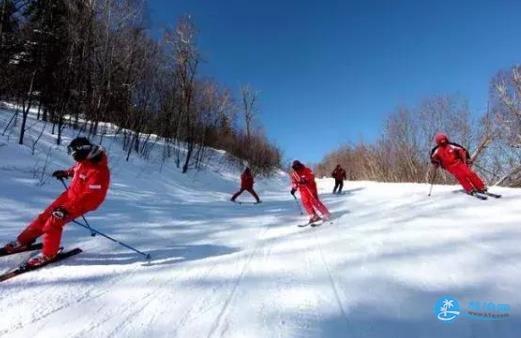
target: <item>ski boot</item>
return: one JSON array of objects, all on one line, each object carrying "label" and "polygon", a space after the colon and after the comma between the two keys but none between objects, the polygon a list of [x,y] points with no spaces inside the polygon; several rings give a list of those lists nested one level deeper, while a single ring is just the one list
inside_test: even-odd
[{"label": "ski boot", "polygon": [[309,220],[310,225],[312,223],[314,223],[320,221],[321,219],[318,215],[314,214]]},{"label": "ski boot", "polygon": [[38,267],[47,263],[53,260],[56,255],[54,256],[47,256],[42,253],[40,253],[35,256],[30,258],[25,264],[26,267],[33,268]]},{"label": "ski boot", "polygon": [[473,196],[477,193],[478,193],[480,192],[476,189],[472,189],[471,191],[466,191],[467,194]]},{"label": "ski boot", "polygon": [[17,240],[15,240],[10,242],[3,247],[3,251],[8,254],[24,250],[26,247],[27,246],[22,244]]}]

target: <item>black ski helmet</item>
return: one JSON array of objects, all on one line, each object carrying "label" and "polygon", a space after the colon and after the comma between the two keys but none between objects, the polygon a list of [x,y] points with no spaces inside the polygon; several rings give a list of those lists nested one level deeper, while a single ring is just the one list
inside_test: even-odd
[{"label": "black ski helmet", "polygon": [[294,161],[293,161],[292,165],[292,169],[297,170],[298,170],[304,167],[304,166],[300,161],[296,160]]},{"label": "black ski helmet", "polygon": [[86,137],[77,137],[71,141],[67,148],[69,154],[71,154],[75,161],[79,162],[85,160],[93,149],[93,145],[90,142]]}]

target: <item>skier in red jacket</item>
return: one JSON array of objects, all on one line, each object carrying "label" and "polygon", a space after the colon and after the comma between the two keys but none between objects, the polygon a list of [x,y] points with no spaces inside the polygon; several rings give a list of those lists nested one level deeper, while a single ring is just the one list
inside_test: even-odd
[{"label": "skier in red jacket", "polygon": [[465,148],[458,144],[450,142],[446,134],[442,133],[438,133],[435,137],[435,141],[437,145],[431,152],[431,162],[437,167],[441,166],[444,169],[451,173],[463,187],[468,194],[473,194],[476,192],[486,192],[486,187],[483,181],[470,167],[471,163],[469,153]]},{"label": "skier in red jacket", "polygon": [[291,173],[292,183],[292,189],[290,193],[294,196],[297,189],[299,190],[302,203],[304,207],[310,216],[310,223],[316,222],[321,219],[317,212],[317,211],[321,214],[323,219],[327,220],[330,216],[330,213],[325,205],[320,201],[314,175],[311,169],[307,168],[300,161],[296,160],[292,163],[293,172]]},{"label": "skier in red jacket", "polygon": [[232,202],[235,202],[236,198],[240,195],[245,191],[247,191],[256,199],[256,203],[261,203],[261,201],[256,193],[253,188],[254,183],[254,179],[250,168],[248,166],[241,175],[241,186],[240,190],[233,195],[231,199]]},{"label": "skier in red jacket", "polygon": [[72,178],[69,188],[64,192],[49,206],[20,234],[16,240],[6,245],[4,249],[8,252],[18,251],[31,244],[39,237],[43,235],[43,245],[42,252],[28,261],[27,266],[38,266],[54,258],[58,254],[64,225],[90,211],[97,209],[105,199],[110,181],[110,174],[106,156],[101,146],[91,144],[87,138],[80,137],[73,140],[68,147],[68,151],[77,163],[71,169],[55,171],[52,175],[58,179]]},{"label": "skier in red jacket", "polygon": [[336,194],[338,189],[338,194],[341,194],[343,189],[344,182],[347,178],[346,171],[338,164],[334,170],[331,174],[332,176],[335,180],[335,184],[333,192],[333,194]]}]

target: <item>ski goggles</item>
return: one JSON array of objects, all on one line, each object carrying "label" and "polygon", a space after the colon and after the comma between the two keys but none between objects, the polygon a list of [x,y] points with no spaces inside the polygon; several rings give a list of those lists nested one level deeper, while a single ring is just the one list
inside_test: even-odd
[{"label": "ski goggles", "polygon": [[84,150],[85,151],[89,151],[92,149],[92,145],[83,145],[81,146],[74,146],[76,147],[67,146],[67,153],[70,155],[74,155],[76,152]]}]

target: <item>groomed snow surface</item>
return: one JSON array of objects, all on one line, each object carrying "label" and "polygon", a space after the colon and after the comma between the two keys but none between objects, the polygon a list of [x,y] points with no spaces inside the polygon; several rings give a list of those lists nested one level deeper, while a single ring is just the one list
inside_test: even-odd
[{"label": "groomed snow surface", "polygon": [[[81,247],[85,252],[59,264],[26,274],[0,284],[0,337],[412,337],[519,337],[521,330],[521,190],[494,187],[504,198],[481,201],[465,195],[455,186],[435,186],[432,197],[427,197],[428,186],[421,184],[387,184],[368,182],[346,182],[346,195],[331,195],[332,180],[319,180],[321,197],[334,215],[334,223],[314,228],[298,228],[307,219],[300,215],[289,193],[289,181],[282,173],[273,178],[260,180],[256,187],[264,202],[260,205],[232,204],[228,199],[238,187],[239,170],[213,164],[201,171],[182,175],[170,161],[162,166],[159,160],[144,161],[133,155],[127,164],[119,146],[108,137],[103,140],[109,151],[113,179],[110,193],[103,207],[87,216],[92,226],[151,254],[153,258],[149,264],[132,252],[100,237],[91,237],[87,231],[74,225],[66,226],[63,243],[66,248]],[[60,183],[48,178],[41,184],[52,171],[72,164],[63,147],[53,146],[54,136],[45,131],[34,156],[29,147],[17,145],[14,129],[9,137],[0,137],[0,243],[12,240],[62,189]],[[510,318],[499,321],[484,321],[459,318],[450,324],[439,322],[433,313],[434,302],[444,295],[451,295],[463,303],[476,300],[510,304]],[[27,258],[27,254],[0,258],[0,271],[5,271]],[[27,144],[38,135],[41,124],[31,120]],[[4,111],[0,113],[0,126],[2,131],[12,112]],[[246,193],[240,199],[253,201]],[[47,161],[44,176],[40,169]]]}]

